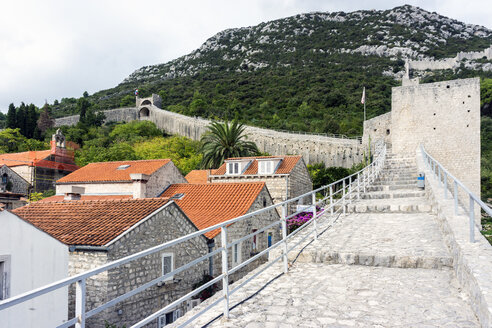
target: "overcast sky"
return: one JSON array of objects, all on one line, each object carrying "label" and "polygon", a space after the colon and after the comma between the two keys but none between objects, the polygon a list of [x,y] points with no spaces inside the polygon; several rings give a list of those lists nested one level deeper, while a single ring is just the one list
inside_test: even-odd
[{"label": "overcast sky", "polygon": [[406,3],[418,6],[464,22],[482,25],[492,30],[492,0],[479,1],[447,0],[404,1],[378,0],[365,1],[355,0],[201,0],[197,1],[135,0],[93,1],[57,0],[29,1],[2,1],[2,9],[0,13],[0,110],[6,112],[9,102],[18,105],[22,101],[42,106],[46,100],[50,103],[63,97],[80,97],[84,91],[93,92],[115,86],[131,73],[142,66],[163,63],[188,53],[197,48],[207,39],[216,33],[227,28],[255,25],[262,22],[306,12],[319,11],[352,11],[362,9],[389,9]]}]

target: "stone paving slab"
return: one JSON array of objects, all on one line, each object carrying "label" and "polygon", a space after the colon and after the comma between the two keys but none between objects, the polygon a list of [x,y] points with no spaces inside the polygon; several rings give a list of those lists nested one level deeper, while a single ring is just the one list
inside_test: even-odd
[{"label": "stone paving slab", "polygon": [[402,213],[406,213],[410,212],[415,213],[421,213],[430,212],[432,208],[426,201],[424,197],[408,197],[406,198],[397,198],[388,200],[386,199],[362,199],[359,201],[349,204],[347,208],[349,212],[362,213],[370,212],[377,213],[387,213],[391,212]]},{"label": "stone paving slab", "polygon": [[[218,318],[207,327],[399,327],[479,327],[465,293],[461,292],[452,270],[402,269],[374,267],[300,263],[292,266],[288,274],[282,274],[276,279],[271,279],[281,273],[281,266],[274,265],[231,297],[230,320]],[[202,327],[222,313],[223,305],[220,303],[192,323],[189,327]],[[189,312],[172,325],[178,325],[221,295],[216,295]],[[235,307],[241,301],[245,302]]]},{"label": "stone paving slab", "polygon": [[445,244],[437,222],[433,215],[425,213],[384,213],[382,214],[353,214],[341,217],[314,242],[307,246],[297,260],[304,262],[324,262],[329,264],[339,263],[395,267],[408,267],[433,268],[452,267],[452,259]]}]

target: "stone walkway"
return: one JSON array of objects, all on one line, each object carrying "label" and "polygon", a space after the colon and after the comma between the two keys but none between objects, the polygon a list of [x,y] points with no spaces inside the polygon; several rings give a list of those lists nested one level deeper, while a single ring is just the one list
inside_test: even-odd
[{"label": "stone walkway", "polygon": [[[350,213],[336,217],[326,217],[318,223],[318,233],[323,232],[316,241],[310,242],[310,238],[289,254],[290,269],[288,274],[283,274],[281,263],[275,264],[231,296],[230,320],[224,320],[221,316],[223,305],[218,305],[193,322],[193,327],[307,327],[480,327],[479,323],[470,305],[467,293],[462,292],[453,270],[453,259],[444,243],[435,215],[431,213],[431,207],[421,191],[415,185],[416,167],[411,160],[391,157],[382,175],[361,199],[347,206]],[[179,324],[222,296],[221,292],[177,320]],[[287,242],[292,245],[313,229],[311,224]],[[282,252],[279,247],[270,252],[270,259],[277,257]],[[258,271],[260,267],[231,286],[237,285]]]},{"label": "stone walkway", "polygon": [[[364,266],[330,265],[314,263],[297,263],[291,267],[289,273],[271,281],[277,275],[282,272],[280,265],[274,265],[232,296],[231,303],[230,320],[225,320],[221,317],[211,322],[215,318],[220,315],[223,308],[221,304],[215,307],[194,322],[190,327],[201,327],[210,323],[210,327],[355,327],[480,327],[468,303],[466,296],[462,293],[451,270],[403,269]],[[240,301],[245,301],[238,306],[234,307]],[[260,292],[248,299],[263,287]]]}]

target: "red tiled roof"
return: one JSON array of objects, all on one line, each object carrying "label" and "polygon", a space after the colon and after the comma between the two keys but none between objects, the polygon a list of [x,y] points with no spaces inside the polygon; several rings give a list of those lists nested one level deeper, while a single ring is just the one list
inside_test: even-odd
[{"label": "red tiled roof", "polygon": [[210,170],[191,170],[185,177],[186,180],[191,184],[201,184],[208,183],[208,178]]},{"label": "red tiled roof", "polygon": [[6,153],[0,155],[0,165],[4,164],[10,167],[25,165],[32,166],[36,161],[45,159],[47,157],[51,155],[51,150],[43,150],[41,151],[31,151],[16,153]]},{"label": "red tiled roof", "polygon": [[84,201],[86,200],[55,202],[36,202],[13,210],[12,212],[67,245],[82,245],[103,246],[158,209],[169,201],[165,198],[147,198],[145,199],[129,199],[94,201]]},{"label": "red tiled roof", "polygon": [[[107,200],[128,199],[132,199],[134,195],[81,195],[81,199],[79,200]],[[53,195],[55,196],[48,197],[41,200],[38,201],[40,202],[53,202],[64,201],[64,195]]]},{"label": "red tiled roof", "polygon": [[[277,169],[273,174],[289,174],[298,162],[303,156],[261,156],[257,157],[251,157],[233,158],[229,158],[226,160],[244,160],[248,159],[253,161],[242,175],[254,175],[258,174],[258,159],[266,159],[270,158],[275,159],[282,159],[281,163]],[[226,162],[222,166],[213,172],[213,175],[226,175]]]},{"label": "red tiled roof", "polygon": [[[150,175],[171,161],[170,159],[157,159],[153,160],[125,161],[107,162],[91,163],[68,175],[58,180],[57,183],[88,182],[119,181],[131,181],[130,174],[135,173],[140,173]],[[122,165],[130,165],[128,168],[120,170],[116,169]]]},{"label": "red tiled roof", "polygon": [[[176,203],[198,228],[200,230],[245,214],[248,212],[261,191],[265,186],[264,182],[254,182],[250,183],[222,183],[200,184],[174,184],[164,191],[161,197],[171,198],[173,196],[180,193],[185,195],[180,199],[173,199]],[[208,238],[212,238],[219,234],[220,230],[218,229],[204,234]]]}]

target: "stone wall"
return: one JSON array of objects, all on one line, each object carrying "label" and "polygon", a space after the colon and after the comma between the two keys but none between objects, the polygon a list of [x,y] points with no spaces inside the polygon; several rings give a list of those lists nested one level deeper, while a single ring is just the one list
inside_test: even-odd
[{"label": "stone wall", "polygon": [[[254,228],[258,230],[280,219],[278,212],[273,209],[269,211],[259,214],[252,217],[233,224],[227,227],[228,236],[227,241],[230,243],[240,238],[252,233]],[[273,234],[272,243],[273,245],[281,239],[280,223],[278,227],[273,227],[261,233],[257,234],[256,239],[256,251],[253,251],[253,237],[242,241],[240,246],[241,252],[241,262],[243,262],[256,254],[267,248],[268,242],[267,237],[269,232]],[[266,255],[242,268],[230,276],[229,281],[231,283],[239,279],[252,270],[268,260],[268,256]],[[250,213],[273,204],[267,189],[265,187],[260,193],[254,202],[248,213]],[[222,271],[222,260],[220,252],[214,258],[214,276],[220,275]],[[233,247],[228,249],[228,265],[229,269],[233,268],[232,257]],[[214,238],[215,246],[214,250],[221,247],[221,233]]]},{"label": "stone wall", "polygon": [[146,197],[156,197],[160,195],[170,184],[183,183],[187,183],[186,179],[185,179],[181,173],[172,161],[153,173],[146,184]]},{"label": "stone wall", "polygon": [[473,78],[425,84],[416,86],[396,87],[392,88],[391,139],[393,152],[400,155],[405,154],[414,157],[415,151],[420,144],[424,145],[425,149],[474,193],[478,196],[480,195],[480,82],[478,78]]},{"label": "stone wall", "polygon": [[9,191],[16,193],[27,195],[30,187],[30,183],[23,178],[9,167],[5,165],[4,165],[0,167],[0,185],[3,189],[7,186],[2,184],[2,177],[5,173],[7,176],[7,185],[9,181],[12,185],[12,187]]},{"label": "stone wall", "polygon": [[[107,252],[79,251],[70,253],[70,275],[85,271],[194,232],[196,228],[174,203],[170,203],[162,210],[127,233],[107,247]],[[130,291],[152,280],[162,276],[162,254],[172,254],[174,261],[174,269],[208,253],[207,240],[202,236],[195,238],[164,250],[100,274],[94,279],[87,280],[87,309],[93,308]],[[174,278],[165,282],[160,286],[155,285],[128,299],[119,303],[88,320],[88,327],[104,328],[106,321],[119,327],[124,326],[128,327],[167,305],[182,296],[191,291],[194,284],[202,280],[203,275],[208,273],[208,261],[204,261],[191,268],[174,276]],[[73,288],[69,294],[71,314],[73,318],[74,294]],[[186,303],[180,306],[183,314],[186,310]],[[146,326],[157,327],[157,320]]]},{"label": "stone wall", "polygon": [[378,140],[383,139],[387,143],[391,143],[391,112],[389,112],[373,118],[364,122],[364,127],[363,138],[362,140],[364,145],[368,145],[369,141],[369,136],[372,144]]},{"label": "stone wall", "polygon": [[[262,152],[266,152],[275,155],[303,155],[307,164],[312,163],[324,162],[328,166],[338,166],[349,167],[362,161],[363,157],[363,149],[360,141],[355,139],[347,139],[322,136],[281,132],[249,126],[245,129],[249,140],[254,141]],[[181,135],[198,141],[206,130],[211,121],[199,118],[194,118],[160,109],[154,106],[145,106],[149,111],[149,117],[139,117],[143,120],[150,120],[167,133]],[[104,111],[107,117],[106,121],[130,121],[139,118],[137,108],[122,108],[108,111]],[[78,120],[78,115],[69,117],[56,119],[55,126],[75,124]]]},{"label": "stone wall", "polygon": [[[74,251],[69,253],[68,275],[72,276],[94,269],[107,263],[107,252],[85,251]],[[103,304],[108,301],[107,296],[107,288],[108,276],[107,272],[103,272],[86,280],[86,309],[87,311]],[[73,283],[69,288],[69,298],[68,296],[69,305],[68,309],[69,311],[68,316],[69,320],[75,316],[75,286]],[[96,317],[87,319],[87,327],[104,327],[104,325],[100,326]]]}]

